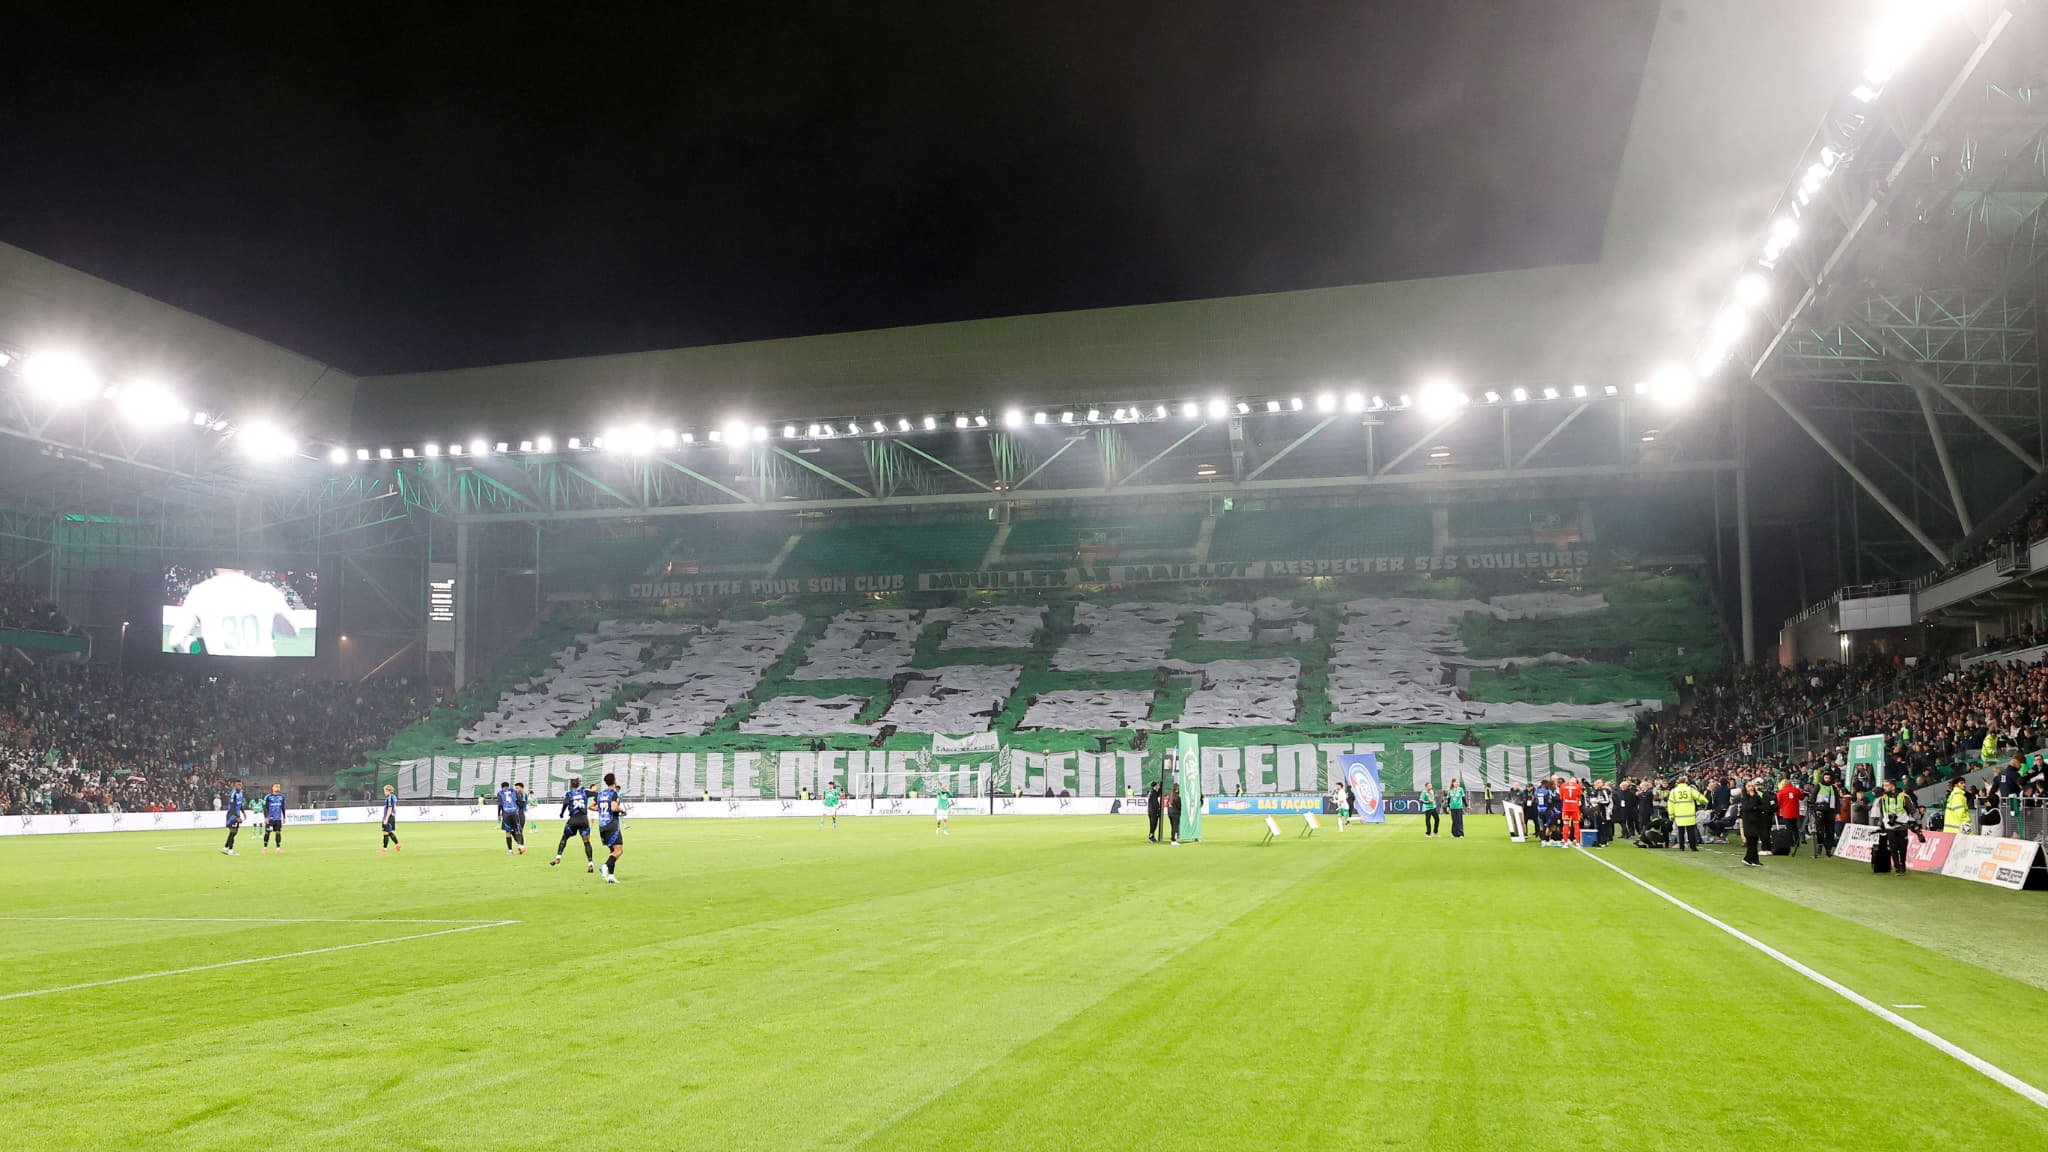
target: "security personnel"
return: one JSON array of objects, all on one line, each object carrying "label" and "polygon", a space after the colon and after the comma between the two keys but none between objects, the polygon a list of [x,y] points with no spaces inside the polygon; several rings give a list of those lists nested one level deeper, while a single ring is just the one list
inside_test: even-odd
[{"label": "security personnel", "polygon": [[1680,851],[1688,850],[1699,851],[1700,838],[1697,826],[1698,810],[1708,799],[1691,785],[1687,776],[1680,776],[1667,797],[1667,810],[1676,831],[1677,846]]},{"label": "security personnel", "polygon": [[1946,801],[1944,812],[1943,829],[1951,833],[1960,833],[1964,831],[1969,818],[1969,796],[1963,780],[1959,779],[1954,782]]},{"label": "security personnel", "polygon": [[1997,758],[1999,747],[1998,736],[1994,730],[1987,729],[1980,751],[1980,762],[1988,768]]}]

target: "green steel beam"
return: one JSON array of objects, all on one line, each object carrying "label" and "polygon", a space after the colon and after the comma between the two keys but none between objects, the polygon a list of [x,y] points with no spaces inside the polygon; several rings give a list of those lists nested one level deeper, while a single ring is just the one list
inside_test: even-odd
[{"label": "green steel beam", "polygon": [[991,486],[907,442],[892,439],[891,442],[938,467],[987,491],[994,491]]},{"label": "green steel beam", "polygon": [[869,491],[802,457],[777,446],[772,450],[778,456],[801,466],[864,498],[874,498]]},{"label": "green steel beam", "polygon": [[[1073,501],[1128,497],[1135,494],[1159,497],[1240,497],[1321,491],[1354,492],[1375,489],[1421,490],[1447,494],[1479,489],[1514,488],[1565,481],[1635,481],[1699,476],[1734,471],[1740,466],[1733,460],[1706,460],[1655,464],[1596,465],[1525,469],[1504,469],[1269,479],[1242,482],[1222,481],[1177,482],[1153,485],[1047,489],[1027,494],[1034,502]],[[736,510],[733,505],[679,505],[642,509],[585,509],[535,515],[516,513],[481,513],[462,517],[462,524],[514,522],[657,518],[727,513]],[[880,508],[928,508],[988,505],[991,494],[974,492],[860,499],[848,498],[784,501],[771,510],[788,513]],[[1007,492],[993,498],[1008,499]]]},{"label": "green steel beam", "polygon": [[1337,417],[1331,416],[1323,419],[1301,434],[1275,454],[1267,459],[1246,476],[1246,480],[1255,480],[1268,469],[1329,426]]},{"label": "green steel beam", "polygon": [[1181,447],[1209,426],[1206,421],[1197,425],[1167,447],[1119,479],[1112,487],[1121,488],[1154,465]]}]

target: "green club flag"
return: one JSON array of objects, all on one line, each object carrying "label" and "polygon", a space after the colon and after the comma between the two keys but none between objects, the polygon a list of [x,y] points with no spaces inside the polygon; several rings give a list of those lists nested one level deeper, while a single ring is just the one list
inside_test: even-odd
[{"label": "green club flag", "polygon": [[1181,841],[1199,841],[1201,837],[1201,821],[1204,802],[1201,785],[1201,755],[1198,735],[1193,732],[1179,731],[1176,760],[1178,783],[1181,798],[1180,837]]}]

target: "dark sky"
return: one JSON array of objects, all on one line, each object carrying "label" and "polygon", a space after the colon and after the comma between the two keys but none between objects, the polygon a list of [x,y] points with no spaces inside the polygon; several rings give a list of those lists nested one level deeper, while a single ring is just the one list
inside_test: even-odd
[{"label": "dark sky", "polygon": [[231,16],[207,5],[53,6],[11,20],[0,82],[0,238],[360,374],[416,370],[1595,260],[1655,15],[1655,0],[1414,0],[1410,1],[778,3],[553,7],[543,16],[504,5],[263,4]]}]

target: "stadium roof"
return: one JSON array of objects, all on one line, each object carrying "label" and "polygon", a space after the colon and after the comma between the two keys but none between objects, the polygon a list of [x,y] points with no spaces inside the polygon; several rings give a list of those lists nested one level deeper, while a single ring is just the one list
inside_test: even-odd
[{"label": "stadium roof", "polygon": [[533,420],[602,419],[651,410],[714,424],[739,414],[772,421],[910,408],[1047,404],[1105,398],[1172,399],[1193,386],[1262,389],[1358,380],[1392,390],[1439,371],[1469,383],[1641,379],[1660,363],[1691,358],[1709,314],[1756,237],[1818,120],[1847,87],[1860,64],[1869,6],[1840,0],[1794,6],[1758,0],[1725,0],[1709,5],[1665,4],[1658,21],[1611,206],[1601,259],[1586,265],[987,320],[366,379],[356,414],[358,435],[387,434],[495,410]]},{"label": "stadium roof", "polygon": [[17,250],[0,248],[0,335],[22,348],[76,342],[109,363],[209,383],[211,404],[274,417],[309,435],[336,435],[350,406],[358,434],[407,432],[489,411],[528,420],[601,420],[637,407],[713,423],[737,412],[768,420],[930,405],[956,408],[1099,398],[1108,387],[1124,398],[1170,398],[1193,386],[1250,389],[1358,381],[1394,389],[1436,370],[1466,382],[1638,379],[1661,361],[1688,358],[1707,315],[1755,236],[1816,121],[1854,73],[1861,51],[1868,6],[1843,0],[1803,5],[1730,0],[1709,5],[1665,4],[1658,20],[1596,264],[1030,316],[399,376],[364,381]]}]

